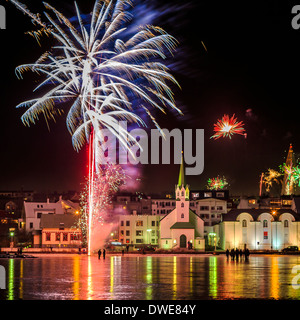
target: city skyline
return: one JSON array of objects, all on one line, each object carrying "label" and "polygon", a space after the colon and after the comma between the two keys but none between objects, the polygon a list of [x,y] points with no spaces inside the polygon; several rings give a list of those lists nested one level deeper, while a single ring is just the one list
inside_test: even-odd
[{"label": "city skyline", "polygon": [[[291,7],[276,2],[269,4],[249,4],[240,13],[235,3],[219,5],[217,13],[208,1],[201,2],[189,1],[183,5],[176,1],[161,4],[157,1],[145,1],[137,10],[149,9],[141,22],[151,23],[162,26],[180,42],[177,51],[169,63],[170,70],[181,86],[181,90],[175,89],[175,98],[178,107],[182,109],[184,116],[178,117],[171,113],[165,115],[156,115],[161,127],[169,129],[178,128],[182,130],[188,128],[205,130],[204,152],[204,171],[201,175],[187,177],[188,182],[193,189],[203,189],[210,177],[225,176],[229,184],[228,188],[232,194],[251,195],[258,195],[260,174],[270,168],[277,169],[285,160],[289,145],[293,142],[294,152],[299,154],[297,124],[297,83],[290,75],[291,68],[297,73],[296,59],[300,49],[300,34],[291,27]],[[86,148],[78,153],[73,149],[63,116],[50,123],[50,133],[42,120],[29,128],[23,126],[20,117],[24,110],[14,108],[25,97],[29,99],[33,95],[32,76],[26,73],[23,80],[18,80],[14,72],[15,67],[23,63],[35,61],[42,51],[35,39],[23,33],[32,29],[31,21],[9,3],[5,3],[7,14],[7,30],[2,31],[3,41],[10,50],[1,52],[2,58],[6,63],[1,77],[4,83],[2,95],[3,110],[5,121],[1,128],[3,156],[2,161],[2,178],[0,189],[31,189],[45,191],[79,190],[86,174]],[[143,165],[140,176],[142,182],[135,191],[154,192],[165,192],[177,181],[172,181],[178,169],[178,165]],[[236,115],[239,120],[244,122],[247,138],[235,135],[231,140],[225,139],[211,140],[214,124],[223,114]],[[54,5],[59,8],[68,7],[73,13],[72,1],[61,4],[54,0]],[[89,6],[78,1],[80,7],[86,14]],[[38,5],[32,2],[33,9]]]}]

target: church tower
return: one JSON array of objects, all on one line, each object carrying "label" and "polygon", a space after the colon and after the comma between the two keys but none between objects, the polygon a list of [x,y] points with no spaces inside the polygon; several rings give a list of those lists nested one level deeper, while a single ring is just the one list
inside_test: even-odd
[{"label": "church tower", "polygon": [[282,189],[281,194],[284,195],[290,195],[293,193],[294,179],[291,173],[289,173],[289,171],[291,172],[295,162],[294,159],[294,157],[292,145],[291,143],[290,145],[286,161],[286,167],[291,169],[287,170],[285,170],[282,185]]},{"label": "church tower", "polygon": [[189,222],[189,186],[185,184],[184,165],[183,161],[183,157],[182,156],[179,174],[178,183],[175,187],[176,208],[177,216],[177,221],[180,222]]}]

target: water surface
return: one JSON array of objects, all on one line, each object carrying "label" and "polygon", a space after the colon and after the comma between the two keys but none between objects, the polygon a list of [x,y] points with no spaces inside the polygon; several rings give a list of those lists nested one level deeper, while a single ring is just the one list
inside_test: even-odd
[{"label": "water surface", "polygon": [[88,257],[83,255],[43,254],[34,259],[0,259],[0,265],[5,266],[7,283],[6,290],[0,290],[0,299],[6,299],[10,300],[23,299],[53,300],[57,299],[80,300],[96,299],[107,300],[152,300],[237,299],[241,298],[274,299],[300,299],[300,290],[294,289],[292,285],[292,278],[296,276],[291,271],[294,266],[300,264],[300,257],[296,256],[264,255],[251,255],[249,261],[227,261],[226,256],[200,255],[130,255],[126,256],[107,255],[105,261],[94,256]]}]

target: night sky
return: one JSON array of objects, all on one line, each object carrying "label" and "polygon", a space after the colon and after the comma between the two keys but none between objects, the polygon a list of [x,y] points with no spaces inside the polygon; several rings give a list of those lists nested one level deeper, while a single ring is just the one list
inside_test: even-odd
[{"label": "night sky", "polygon": [[[291,142],[296,154],[300,154],[299,112],[300,108],[299,90],[300,80],[300,30],[294,30],[291,25],[292,15],[291,10],[295,2],[287,1],[210,1],[206,0],[184,1],[153,1],[135,1],[138,17],[134,23],[152,23],[160,26],[177,38],[180,43],[174,58],[168,58],[167,63],[181,86],[181,90],[174,87],[177,104],[184,112],[184,117],[176,116],[171,112],[166,115],[156,113],[157,119],[162,128],[192,128],[205,130],[205,167],[202,175],[186,177],[192,189],[203,189],[208,178],[225,175],[229,183],[230,193],[234,195],[258,195],[259,175],[269,168],[277,169],[284,161]],[[14,108],[19,103],[34,97],[33,89],[36,79],[30,72],[26,73],[23,80],[18,80],[13,69],[20,64],[33,62],[46,50],[49,40],[44,36],[41,49],[35,39],[23,33],[33,29],[29,19],[8,2],[0,0],[7,13],[7,30],[0,30],[1,52],[1,121],[0,132],[1,142],[0,189],[32,189],[38,191],[57,191],[78,190],[86,172],[86,148],[79,152],[74,151],[64,117],[51,122],[49,131],[43,118],[29,128],[23,125],[20,118],[24,110]],[[142,183],[138,190],[155,193],[173,190],[179,171],[179,165],[146,165],[141,173]],[[213,124],[225,114],[235,115],[246,124],[247,138],[237,135],[230,139],[212,140]],[[75,14],[73,1],[48,1],[69,18]],[[77,0],[78,5],[86,14],[93,8],[93,1]],[[43,12],[41,1],[26,1],[32,12]],[[274,187],[273,194],[280,189]],[[203,47],[201,40],[205,44],[207,51]]]}]

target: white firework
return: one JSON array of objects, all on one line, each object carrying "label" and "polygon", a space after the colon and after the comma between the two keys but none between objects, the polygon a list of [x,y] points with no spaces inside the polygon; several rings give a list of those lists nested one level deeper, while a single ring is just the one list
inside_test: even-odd
[{"label": "white firework", "polygon": [[[41,89],[45,92],[42,96],[20,103],[17,107],[24,107],[28,108],[22,116],[22,120],[25,125],[29,125],[39,119],[39,115],[44,115],[46,120],[54,117],[64,111],[61,106],[62,102],[72,101],[66,119],[68,129],[72,135],[74,149],[79,150],[88,139],[93,129],[101,144],[101,135],[97,133],[105,128],[114,134],[125,148],[137,142],[128,132],[119,125],[120,120],[135,122],[139,125],[146,125],[139,114],[145,114],[160,129],[152,113],[152,109],[158,109],[162,111],[169,107],[176,110],[181,114],[180,110],[176,107],[172,91],[168,83],[178,84],[165,65],[160,60],[166,58],[166,52],[172,52],[175,48],[177,43],[175,39],[159,27],[151,26],[144,26],[127,40],[122,40],[131,16],[126,10],[127,6],[131,4],[129,0],[96,1],[88,24],[85,25],[76,2],[75,6],[78,26],[73,24],[61,13],[49,4],[44,2],[45,7],[55,18],[51,17],[49,13],[44,13],[47,21],[42,23],[40,14],[32,14],[25,5],[15,0],[10,0],[15,6],[31,17],[33,22],[41,27],[38,31],[28,32],[38,40],[43,33],[53,36],[57,43],[51,50],[46,52],[34,63],[22,65],[16,68],[17,74],[22,77],[23,71],[30,70],[45,77],[34,91]],[[132,99],[139,99],[138,107],[132,105]]]}]

